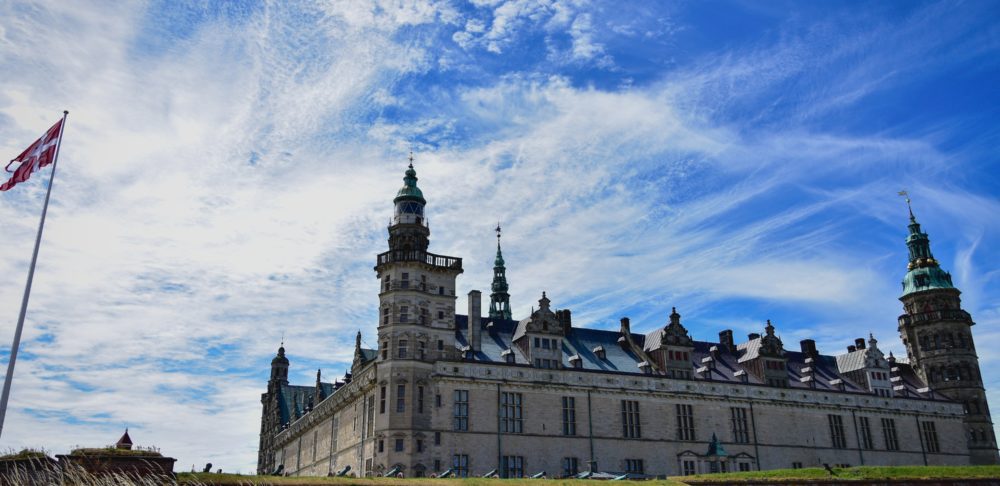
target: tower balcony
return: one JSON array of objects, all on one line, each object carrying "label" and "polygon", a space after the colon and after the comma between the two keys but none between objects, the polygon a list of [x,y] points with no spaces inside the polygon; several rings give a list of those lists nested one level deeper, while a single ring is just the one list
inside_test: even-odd
[{"label": "tower balcony", "polygon": [[971,316],[967,311],[960,309],[946,309],[942,310],[899,315],[898,321],[900,327],[916,324],[937,322],[942,321],[958,321],[967,323],[973,325]]},{"label": "tower balcony", "polygon": [[376,270],[381,267],[388,264],[395,263],[413,262],[422,263],[435,269],[462,272],[462,259],[455,257],[445,256],[417,250],[391,250],[377,255]]}]

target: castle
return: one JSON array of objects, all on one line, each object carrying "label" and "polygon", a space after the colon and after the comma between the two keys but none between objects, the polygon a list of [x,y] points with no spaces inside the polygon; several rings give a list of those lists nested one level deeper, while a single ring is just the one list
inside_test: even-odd
[{"label": "castle", "polygon": [[731,330],[720,331],[717,343],[692,340],[675,308],[664,325],[647,334],[631,333],[629,318],[622,318],[619,331],[574,327],[570,309],[555,309],[544,292],[530,315],[513,321],[499,236],[489,308],[484,316],[480,291],[468,293],[466,315],[457,314],[456,279],[463,271],[461,258],[430,253],[424,198],[411,162],[396,198],[387,251],[376,256],[374,269],[380,282],[377,349],[364,349],[358,332],[352,366],[341,381],[302,386],[288,384],[289,361],[282,345],[273,361],[263,404],[258,465],[258,474],[314,475],[501,476],[645,477],[830,465],[997,464],[998,453],[971,330],[972,317],[961,308],[960,293],[930,251],[929,240],[911,211],[908,237],[909,263],[904,279],[898,330],[908,353],[906,361],[882,353],[874,336],[858,339],[837,356],[820,354],[813,340],[801,340],[798,349],[787,348],[769,320],[763,332],[738,341]]}]

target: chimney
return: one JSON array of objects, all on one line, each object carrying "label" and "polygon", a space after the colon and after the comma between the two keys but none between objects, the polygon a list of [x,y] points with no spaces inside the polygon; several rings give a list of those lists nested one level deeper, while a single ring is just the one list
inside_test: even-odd
[{"label": "chimney", "polygon": [[857,350],[855,345],[850,345],[847,347],[847,351],[850,352],[854,352]]},{"label": "chimney", "polygon": [[720,332],[719,335],[719,341],[722,346],[727,352],[731,353],[735,353],[736,349],[732,330],[727,329]]},{"label": "chimney", "polygon": [[570,309],[556,310],[556,316],[561,328],[564,335],[566,335],[570,332],[571,326],[571,313]]},{"label": "chimney", "polygon": [[481,292],[477,290],[473,290],[468,293],[468,334],[469,346],[473,352],[481,350],[481,309],[482,305]]},{"label": "chimney", "polygon": [[628,334],[630,334],[630,321],[628,317],[622,317],[620,321],[621,325],[621,332],[623,335]]},{"label": "chimney", "polygon": [[865,339],[863,338],[858,338],[856,339],[855,340],[855,346],[857,350],[864,350],[866,345],[865,343]]},{"label": "chimney", "polygon": [[748,334],[748,339],[752,341],[753,340],[760,338],[760,334],[758,333],[752,333]]},{"label": "chimney", "polygon": [[809,357],[815,357],[818,355],[815,341],[811,339],[805,339],[800,341],[800,346],[801,352]]}]

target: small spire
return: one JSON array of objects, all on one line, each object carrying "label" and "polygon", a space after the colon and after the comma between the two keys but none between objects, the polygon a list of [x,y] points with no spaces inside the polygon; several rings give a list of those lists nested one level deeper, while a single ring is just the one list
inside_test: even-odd
[{"label": "small spire", "polygon": [[911,201],[909,197],[908,190],[907,192],[905,189],[898,192],[898,195],[904,197],[906,203],[908,207],[910,221],[916,223],[915,217],[912,210]]},{"label": "small spire", "polygon": [[409,164],[409,168],[412,169],[413,169],[413,164],[414,158],[412,150],[409,153],[409,158],[408,156]]}]

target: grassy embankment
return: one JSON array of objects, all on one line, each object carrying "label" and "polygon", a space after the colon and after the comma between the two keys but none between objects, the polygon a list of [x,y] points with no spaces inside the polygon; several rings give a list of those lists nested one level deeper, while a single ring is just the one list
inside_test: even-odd
[{"label": "grassy embankment", "polygon": [[375,486],[500,486],[514,483],[538,486],[606,486],[610,484],[655,486],[682,486],[686,484],[696,484],[701,481],[727,481],[735,484],[757,480],[813,480],[834,478],[849,481],[880,479],[945,479],[1000,478],[1000,466],[929,466],[871,467],[834,468],[836,475],[832,476],[821,468],[791,469],[678,477],[653,481],[622,481],[613,483],[591,480],[534,480],[526,479],[518,481],[471,478],[467,479],[450,479],[414,478],[406,479],[384,478],[321,478],[265,477],[222,474],[202,474],[182,473],[178,475],[179,483],[191,485],[259,485],[272,484],[278,486],[316,486],[327,485],[348,486],[352,485]]}]

